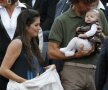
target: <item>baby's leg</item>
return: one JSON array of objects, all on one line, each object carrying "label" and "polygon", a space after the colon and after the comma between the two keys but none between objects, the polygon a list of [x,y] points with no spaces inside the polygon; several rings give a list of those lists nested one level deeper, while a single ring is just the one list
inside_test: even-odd
[{"label": "baby's leg", "polygon": [[85,51],[85,52],[91,49],[92,48],[92,44],[86,39],[83,39],[79,38],[78,40],[77,38],[76,46],[76,50],[79,51]]},{"label": "baby's leg", "polygon": [[65,54],[64,52],[65,56],[73,56],[74,55],[76,50],[74,49],[70,51],[66,51]]},{"label": "baby's leg", "polygon": [[75,53],[77,49],[78,53],[79,51],[84,52],[88,52],[92,47],[91,43],[86,39],[83,39],[76,37],[72,39],[67,46],[67,51],[63,52],[65,53],[65,56],[73,56]]},{"label": "baby's leg", "polygon": [[[76,37],[74,37],[68,44],[66,47],[62,48],[60,48],[60,51],[66,54],[67,57],[68,55],[68,53],[70,57],[70,55],[73,56],[76,50],[76,43],[78,38]],[[73,54],[70,54],[71,53]]]},{"label": "baby's leg", "polygon": [[60,51],[64,53],[68,50],[67,49],[65,46],[64,48],[60,48]]}]

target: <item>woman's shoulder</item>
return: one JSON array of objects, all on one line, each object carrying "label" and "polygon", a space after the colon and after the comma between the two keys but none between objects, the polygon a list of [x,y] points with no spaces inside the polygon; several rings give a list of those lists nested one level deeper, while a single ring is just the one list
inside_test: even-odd
[{"label": "woman's shoulder", "polygon": [[13,54],[16,55],[21,52],[22,48],[22,41],[19,39],[13,39],[9,45],[7,49],[7,53]]},{"label": "woman's shoulder", "polygon": [[10,44],[10,46],[12,46],[18,48],[22,47],[22,43],[21,39],[17,38],[16,38],[12,40]]}]

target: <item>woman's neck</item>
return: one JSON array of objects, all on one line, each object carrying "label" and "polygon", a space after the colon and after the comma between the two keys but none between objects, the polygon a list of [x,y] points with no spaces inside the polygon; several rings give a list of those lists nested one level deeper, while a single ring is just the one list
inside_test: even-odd
[{"label": "woman's neck", "polygon": [[11,17],[14,10],[16,6],[16,4],[10,5],[10,4],[5,7],[10,17]]}]

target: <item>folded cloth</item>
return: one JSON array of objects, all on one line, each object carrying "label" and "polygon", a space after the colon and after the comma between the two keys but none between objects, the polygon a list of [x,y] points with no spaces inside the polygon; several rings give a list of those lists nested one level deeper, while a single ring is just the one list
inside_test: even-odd
[{"label": "folded cloth", "polygon": [[28,80],[22,83],[18,83],[14,81],[10,80],[9,81],[7,86],[7,90],[64,90],[61,84],[59,76],[55,68],[53,71],[50,67],[48,70],[47,70],[42,74],[41,75],[34,78],[30,80]]}]

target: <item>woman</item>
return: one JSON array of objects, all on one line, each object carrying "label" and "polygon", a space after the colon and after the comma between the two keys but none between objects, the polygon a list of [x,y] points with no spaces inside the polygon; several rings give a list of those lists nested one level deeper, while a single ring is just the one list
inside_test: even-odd
[{"label": "woman", "polygon": [[[0,66],[1,64],[1,63],[4,57],[7,47],[11,41],[15,36],[15,32],[16,28],[17,18],[19,14],[21,11],[22,10],[27,8],[27,6],[21,3],[17,0],[0,0]],[[6,90],[6,87],[8,80],[1,76],[0,77],[0,89],[2,90]]]},{"label": "woman", "polygon": [[40,51],[36,42],[36,38],[40,29],[40,17],[38,12],[34,10],[30,9],[22,11],[20,15],[18,16],[17,23],[16,34],[19,36],[12,40],[12,41],[9,45],[6,52],[5,56],[1,65],[0,72],[1,75],[16,82],[21,83],[29,79],[31,79],[42,73],[42,69],[40,65],[43,65],[44,63],[44,61],[40,53]]}]

